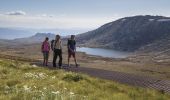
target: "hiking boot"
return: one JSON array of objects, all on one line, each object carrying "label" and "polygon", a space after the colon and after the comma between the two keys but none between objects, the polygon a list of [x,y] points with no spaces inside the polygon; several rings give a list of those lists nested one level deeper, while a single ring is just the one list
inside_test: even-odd
[{"label": "hiking boot", "polygon": [[81,65],[78,64],[76,64],[76,68],[77,68]]}]

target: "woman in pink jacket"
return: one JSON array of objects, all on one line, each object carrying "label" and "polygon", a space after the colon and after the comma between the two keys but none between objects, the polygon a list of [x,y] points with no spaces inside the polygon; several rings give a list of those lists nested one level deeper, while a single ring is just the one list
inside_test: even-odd
[{"label": "woman in pink jacket", "polygon": [[48,41],[49,39],[50,38],[46,37],[44,43],[43,41],[41,49],[43,54],[44,59],[43,64],[44,66],[48,66],[48,62],[50,49],[50,45]]}]

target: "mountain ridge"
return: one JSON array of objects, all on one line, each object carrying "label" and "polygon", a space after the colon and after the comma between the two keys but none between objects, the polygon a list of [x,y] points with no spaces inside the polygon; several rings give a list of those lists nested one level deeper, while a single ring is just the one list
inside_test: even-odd
[{"label": "mountain ridge", "polygon": [[77,39],[80,44],[84,44],[85,46],[94,47],[110,48],[112,49],[124,51],[135,51],[142,47],[160,39],[162,37],[166,36],[170,36],[170,19],[169,17],[157,16],[153,16],[148,15],[144,16],[135,16],[122,18],[112,22],[105,24],[97,29],[84,33],[77,35]]}]

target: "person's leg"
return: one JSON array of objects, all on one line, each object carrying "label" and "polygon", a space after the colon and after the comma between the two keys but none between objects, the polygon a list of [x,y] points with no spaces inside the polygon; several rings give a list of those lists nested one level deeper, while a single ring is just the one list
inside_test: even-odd
[{"label": "person's leg", "polygon": [[[59,54],[59,50],[57,48],[56,50],[56,54],[55,54],[58,59]],[[58,65],[59,65],[59,64],[58,63]]]},{"label": "person's leg", "polygon": [[47,63],[47,52],[43,52],[45,53],[45,63],[44,61],[46,67]]},{"label": "person's leg", "polygon": [[78,67],[76,56],[75,52],[74,51],[73,56],[75,63],[76,67]]},{"label": "person's leg", "polygon": [[53,67],[56,67],[57,53],[57,52],[58,51],[54,50],[53,63]]},{"label": "person's leg", "polygon": [[47,52],[46,55],[46,66],[48,66],[48,62],[49,56],[49,52]]},{"label": "person's leg", "polygon": [[59,50],[59,68],[61,68],[62,64],[62,52],[63,51]]},{"label": "person's leg", "polygon": [[43,67],[45,64],[45,52],[43,52]]},{"label": "person's leg", "polygon": [[68,52],[68,67],[70,67],[70,62],[71,54],[72,53]]}]

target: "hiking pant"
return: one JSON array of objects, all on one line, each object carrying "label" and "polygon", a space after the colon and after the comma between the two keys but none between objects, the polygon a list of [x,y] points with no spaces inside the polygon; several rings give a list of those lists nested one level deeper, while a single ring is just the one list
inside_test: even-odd
[{"label": "hiking pant", "polygon": [[49,51],[43,51],[43,54],[44,60],[48,60],[49,56]]},{"label": "hiking pant", "polygon": [[60,49],[54,49],[53,64],[53,67],[56,67],[56,62],[58,55],[59,57],[59,61],[58,64],[60,68],[62,65],[62,50]]}]

